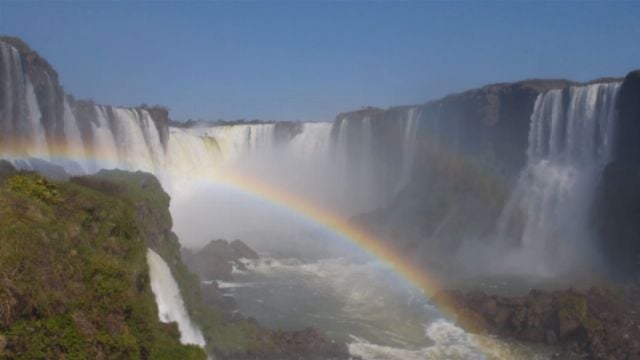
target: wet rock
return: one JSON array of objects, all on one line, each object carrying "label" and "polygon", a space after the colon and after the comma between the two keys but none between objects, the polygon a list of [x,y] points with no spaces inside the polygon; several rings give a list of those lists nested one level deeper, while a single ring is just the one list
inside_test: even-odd
[{"label": "wet rock", "polygon": [[259,258],[258,254],[247,245],[240,240],[236,239],[229,244],[229,246],[232,250],[234,254],[237,258],[255,259]]},{"label": "wet rock", "polygon": [[230,243],[222,239],[211,241],[203,248],[196,252],[187,249],[183,249],[182,254],[183,259],[189,267],[191,271],[198,275],[203,280],[224,280],[228,281],[233,279],[232,272],[234,266],[242,270],[246,268],[240,259],[259,259],[258,254],[243,242],[240,240],[235,240]]},{"label": "wet rock", "polygon": [[458,324],[470,331],[494,334],[530,342],[543,343],[549,345],[560,345],[563,349],[563,354],[557,358],[622,359],[640,359],[640,290],[637,285],[622,289],[593,288],[586,292],[573,289],[549,292],[543,291],[532,291],[528,295],[516,297],[490,296],[475,292],[465,294],[458,291],[449,291],[438,294],[433,298],[447,303],[458,317],[463,320]]}]

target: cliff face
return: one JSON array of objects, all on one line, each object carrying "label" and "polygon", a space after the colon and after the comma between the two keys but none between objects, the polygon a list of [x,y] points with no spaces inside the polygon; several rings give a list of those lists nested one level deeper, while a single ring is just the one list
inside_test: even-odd
[{"label": "cliff face", "polygon": [[625,78],[621,87],[617,104],[619,120],[618,125],[619,127],[616,150],[616,158],[618,161],[632,165],[640,165],[640,134],[640,69],[629,73]]},{"label": "cliff face", "polygon": [[411,175],[404,186],[385,205],[370,213],[357,216],[354,221],[374,229],[403,251],[431,264],[440,262],[443,254],[453,254],[463,240],[471,238],[481,239],[492,231],[518,174],[525,165],[531,114],[538,94],[547,90],[566,87],[575,83],[564,80],[531,80],[508,84],[495,84],[453,95],[415,107],[388,109],[367,109],[339,116],[336,122],[370,118],[372,122],[374,142],[385,145],[373,147],[382,150],[374,156],[389,158],[387,176],[402,171],[397,159],[406,140],[403,136],[398,117],[411,110],[417,118],[415,154],[411,163]]},{"label": "cliff face", "polygon": [[[593,239],[607,262],[617,273],[634,274],[640,269],[639,241],[638,194],[635,188],[638,182],[640,151],[638,144],[640,113],[640,74],[632,71],[623,81],[616,96],[612,97],[616,113],[607,124],[608,100],[604,97],[615,89],[620,79],[600,79],[583,85],[563,80],[551,81],[535,80],[509,84],[496,84],[454,95],[418,106],[385,110],[371,108],[340,115],[335,122],[358,121],[361,129],[368,120],[373,131],[373,143],[384,144],[385,153],[375,153],[377,157],[398,158],[402,143],[408,143],[398,126],[404,121],[401,114],[411,111],[417,116],[417,136],[410,177],[406,185],[379,208],[369,213],[357,216],[352,220],[375,231],[402,251],[435,268],[451,266],[451,261],[461,248],[472,243],[476,246],[512,247],[518,251],[524,247],[522,235],[501,232],[501,220],[508,209],[508,224],[517,233],[548,214],[534,214],[531,202],[555,195],[554,186],[574,186],[596,170],[595,181],[600,183],[592,204],[587,201],[581,207],[592,207],[592,218],[582,238],[576,240],[581,248],[591,247]],[[540,95],[554,89],[563,89],[548,98],[563,99],[554,109],[555,113],[539,113],[547,122],[534,135],[530,134],[533,113]],[[515,192],[518,183],[539,186],[536,198],[529,201],[516,198],[519,193],[534,196],[533,190]],[[390,160],[387,173],[379,174],[380,178],[401,171],[402,165]],[[549,164],[567,176],[564,181],[557,173],[526,173],[547,170]],[[539,160],[529,147],[534,140],[542,142],[533,148],[543,151]],[[603,155],[607,145],[612,143],[612,156]],[[582,198],[592,199],[593,192],[589,190]],[[565,197],[563,207],[568,209],[571,205]],[[500,236],[513,237],[502,244]],[[557,125],[554,130],[549,127],[553,118]],[[610,159],[599,165],[595,159]],[[614,134],[610,140],[603,140],[610,133]],[[569,244],[569,238],[557,240]],[[593,146],[592,141],[602,145]]]},{"label": "cliff face", "polygon": [[190,318],[202,329],[209,354],[219,358],[246,359],[348,358],[346,346],[332,342],[322,334],[312,329],[291,332],[270,330],[237,314],[230,318],[220,302],[204,300],[220,300],[221,294],[212,286],[203,287],[199,279],[189,271],[181,259],[179,241],[171,230],[172,223],[168,208],[170,199],[154,176],[141,172],[103,171],[95,175],[72,178],[68,181],[52,181],[34,173],[18,173],[6,162],[0,162],[0,315],[0,357],[19,358],[59,358],[64,357],[182,359],[202,359],[206,356],[199,347],[181,345],[178,340],[180,335],[175,324],[161,324],[158,320],[157,306],[150,288],[145,249],[151,248],[164,259],[177,283]]},{"label": "cliff face", "polygon": [[161,324],[150,285],[146,259],[147,239],[151,234],[136,221],[135,209],[125,197],[111,196],[74,182],[58,182],[49,180],[33,173],[17,173],[8,166],[2,166],[0,184],[0,357],[22,359],[45,358],[106,358],[205,359],[205,352],[194,346],[180,345],[178,330],[174,324]]},{"label": "cliff face", "polygon": [[[419,257],[429,254],[451,254],[466,239],[484,239],[490,235],[526,162],[532,111],[539,94],[552,89],[563,89],[563,108],[568,105],[569,86],[584,85],[565,80],[529,80],[510,84],[495,84],[449,96],[420,105],[383,109],[367,108],[338,115],[331,127],[331,140],[326,142],[330,161],[338,164],[327,173],[336,174],[349,194],[338,194],[370,212],[355,219],[383,234],[401,248]],[[0,82],[4,89],[0,102],[0,152],[10,155],[16,154],[36,157],[44,153],[50,158],[63,158],[59,163],[69,172],[81,174],[114,167],[147,171],[160,174],[166,171],[167,159],[170,125],[178,126],[170,120],[167,108],[144,106],[128,109],[97,105],[90,101],[75,100],[64,93],[55,71],[46,61],[19,39],[0,36]],[[635,254],[636,231],[633,227],[636,211],[634,185],[639,162],[640,72],[634,71],[627,76],[621,87],[617,101],[619,117],[615,140],[614,161],[604,173],[594,210],[596,229],[605,253],[611,253],[609,261],[616,265],[636,262],[631,259],[617,261],[622,253]],[[273,126],[273,145],[286,143],[302,132],[307,125],[283,121]],[[521,214],[514,214],[511,225],[518,229]],[[620,79],[597,79],[595,83],[608,83]],[[186,151],[182,160],[196,158]],[[546,123],[540,134],[551,133]],[[70,170],[69,163],[75,163],[78,171]],[[601,136],[599,128],[591,138]],[[203,164],[210,164],[210,159],[204,158]]]},{"label": "cliff face", "polygon": [[640,345],[637,325],[640,320],[640,293],[637,285],[622,289],[591,288],[587,291],[579,291],[574,289],[550,291],[532,290],[526,295],[510,297],[488,294],[478,291],[472,291],[465,294],[459,291],[449,291],[441,292],[434,297],[439,301],[446,301],[459,319],[465,319],[465,324],[459,324],[476,333],[483,333],[514,338],[531,343],[544,343],[559,347],[561,354],[556,358],[571,359],[587,358],[592,359],[633,359],[640,356]]},{"label": "cliff face", "polygon": [[596,196],[594,207],[594,220],[600,243],[601,250],[606,260],[610,265],[615,275],[626,277],[640,277],[640,190],[638,186],[640,182],[640,71],[636,70],[628,74],[623,81],[619,94],[617,103],[618,117],[618,125],[615,160],[605,168]]}]

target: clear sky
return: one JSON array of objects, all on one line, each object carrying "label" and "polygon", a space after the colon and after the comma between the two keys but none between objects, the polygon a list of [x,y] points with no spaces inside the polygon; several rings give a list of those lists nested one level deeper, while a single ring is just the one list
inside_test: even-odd
[{"label": "clear sky", "polygon": [[91,98],[100,103],[121,105],[162,104],[171,108],[173,118],[184,120],[188,118],[225,119],[331,120],[337,113],[367,105],[383,106],[417,103],[488,83],[533,78],[566,78],[584,80],[605,76],[623,76],[627,71],[640,67],[640,2],[430,2],[408,1],[229,1],[220,2],[154,1],[0,1],[0,34],[20,36],[57,68],[65,89],[79,98]]}]

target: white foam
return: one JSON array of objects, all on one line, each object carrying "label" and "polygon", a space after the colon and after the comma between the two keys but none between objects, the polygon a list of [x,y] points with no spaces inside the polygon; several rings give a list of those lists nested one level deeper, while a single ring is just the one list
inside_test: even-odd
[{"label": "white foam", "polygon": [[147,261],[150,269],[151,289],[155,296],[160,320],[165,323],[176,322],[181,335],[180,341],[184,344],[194,344],[203,347],[205,346],[205,340],[200,330],[191,320],[184,306],[183,300],[178,286],[171,273],[170,269],[164,260],[156,253],[152,250],[148,248],[147,257]]}]

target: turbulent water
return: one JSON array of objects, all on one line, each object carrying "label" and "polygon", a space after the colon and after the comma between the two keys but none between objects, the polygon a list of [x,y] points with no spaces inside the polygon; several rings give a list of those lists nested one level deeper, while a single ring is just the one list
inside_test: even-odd
[{"label": "turbulent water", "polygon": [[527,164],[499,220],[499,238],[507,242],[517,241],[517,247],[503,262],[510,272],[517,271],[529,274],[550,275],[565,271],[594,255],[584,251],[594,248],[589,243],[592,239],[588,211],[603,168],[610,161],[614,142],[615,118],[615,99],[620,83],[574,87],[564,90],[552,90],[538,97],[531,118],[527,156]]},{"label": "turbulent water", "polygon": [[275,328],[296,329],[311,325],[318,327],[334,338],[341,339],[349,343],[349,352],[366,360],[455,359],[547,359],[552,349],[533,348],[517,343],[501,341],[493,338],[474,336],[468,334],[443,317],[441,313],[427,301],[424,293],[418,291],[383,264],[366,258],[327,258],[312,260],[301,260],[297,258],[275,258],[263,253],[260,261],[245,260],[247,271],[234,270],[235,282],[218,282],[219,287],[238,302],[240,312],[252,316],[262,323]]},{"label": "turbulent water", "polygon": [[172,275],[170,269],[164,260],[150,248],[147,253],[147,260],[150,270],[151,288],[156,298],[160,320],[165,323],[176,322],[181,335],[180,341],[184,344],[193,344],[205,347],[205,341],[199,328],[193,324],[186,311],[180,291],[177,284]]}]

